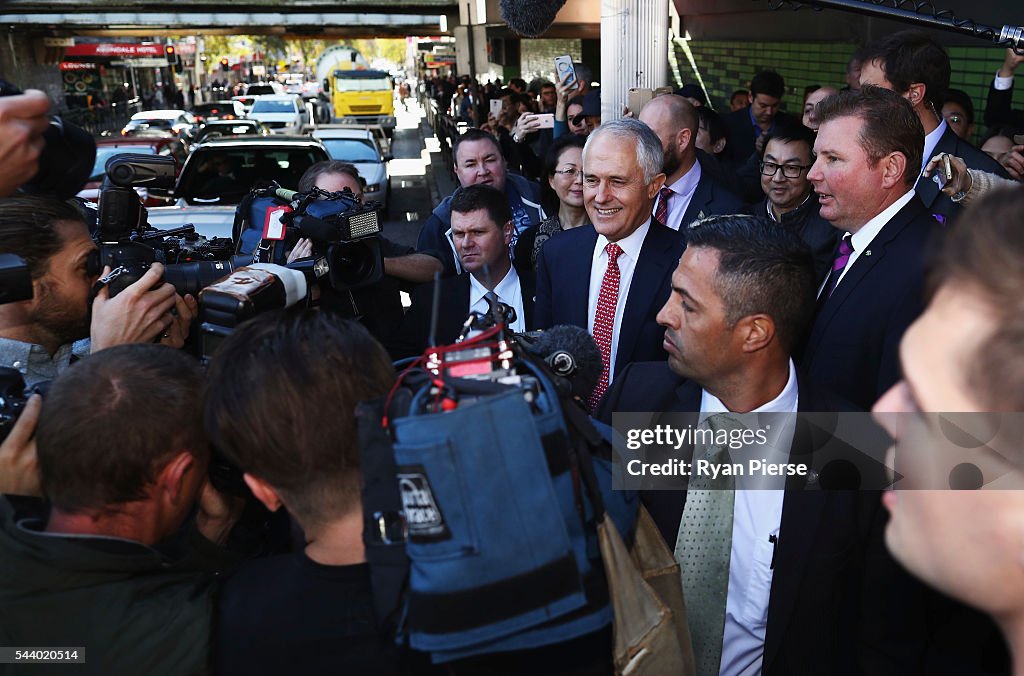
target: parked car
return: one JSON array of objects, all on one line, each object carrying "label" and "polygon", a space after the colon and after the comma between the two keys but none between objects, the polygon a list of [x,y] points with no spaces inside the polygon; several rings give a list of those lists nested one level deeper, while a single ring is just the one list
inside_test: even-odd
[{"label": "parked car", "polygon": [[297,134],[301,133],[304,126],[310,123],[310,115],[302,99],[295,95],[262,95],[257,98],[248,117],[266,124],[274,133]]},{"label": "parked car", "polygon": [[122,137],[153,131],[163,131],[170,132],[176,135],[186,144],[191,143],[195,132],[198,128],[198,122],[191,112],[179,109],[142,111],[133,115],[121,132]]},{"label": "parked car", "polygon": [[279,95],[286,94],[284,87],[279,83],[275,81],[268,82],[254,83],[247,86],[245,93],[248,96]]},{"label": "parked car", "polygon": [[273,135],[216,139],[202,143],[193,149],[179,175],[173,196],[176,202],[174,206],[150,209],[148,222],[156,228],[167,229],[193,223],[197,232],[208,237],[231,237],[235,207],[258,181],[276,181],[283,187],[295,189],[303,173],[315,163],[330,159],[321,142],[309,137],[288,137]]},{"label": "parked car", "polygon": [[366,182],[364,197],[366,201],[378,201],[387,209],[390,195],[390,181],[386,163],[391,159],[391,155],[383,150],[372,130],[351,125],[345,125],[332,128],[319,128],[311,135],[323,143],[332,160],[338,160],[352,163]]},{"label": "parked car", "polygon": [[202,143],[220,137],[253,136],[267,136],[273,132],[265,125],[257,120],[242,119],[238,120],[221,120],[208,122],[196,133],[195,144]]},{"label": "parked car", "polygon": [[244,118],[245,114],[245,110],[243,105],[240,101],[230,100],[221,100],[212,102],[196,104],[193,109],[193,114],[200,123],[205,123],[220,120],[235,120]]},{"label": "parked car", "polygon": [[258,97],[255,95],[250,96],[248,95],[240,95],[236,96],[232,96],[231,100],[242,104],[244,113],[246,116],[250,112],[253,105]]}]

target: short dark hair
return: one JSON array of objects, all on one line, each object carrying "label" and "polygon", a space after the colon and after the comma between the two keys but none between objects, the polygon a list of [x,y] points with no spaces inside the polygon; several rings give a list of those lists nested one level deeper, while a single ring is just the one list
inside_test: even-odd
[{"label": "short dark hair", "polygon": [[72,205],[52,197],[25,195],[0,199],[0,253],[13,253],[25,259],[33,280],[42,277],[48,270],[50,258],[64,247],[64,241],[57,228],[58,224],[64,222],[85,223],[81,213]]},{"label": "short dark hair", "polygon": [[557,195],[547,179],[552,178],[559,164],[559,157],[565,149],[575,147],[582,150],[586,142],[586,137],[575,134],[563,134],[550,145],[544,155],[540,185],[541,204],[546,214],[557,214],[560,206],[559,199]]},{"label": "short dark hair", "polygon": [[509,85],[515,85],[521,89],[525,91],[527,88],[527,84],[525,80],[521,78],[513,78],[509,80]]},{"label": "short dark hair", "polygon": [[316,163],[306,170],[300,179],[298,185],[298,191],[303,193],[311,191],[314,187],[318,178],[323,175],[328,174],[345,174],[356,180],[361,190],[365,190],[366,183],[364,178],[360,176],[357,168],[352,164],[347,162],[332,160],[327,160]]},{"label": "short dark hair", "polygon": [[873,165],[892,152],[902,153],[908,161],[903,181],[907,187],[913,187],[920,173],[925,140],[924,128],[909,102],[898,93],[876,86],[866,86],[857,91],[847,90],[827,97],[817,104],[816,117],[822,125],[832,120],[843,117],[855,117],[862,120],[863,124],[858,141]]},{"label": "short dark hair", "polygon": [[766,314],[773,319],[780,344],[790,355],[812,317],[815,303],[816,281],[813,255],[801,238],[788,228],[760,216],[727,215],[710,217],[694,222],[687,231],[688,247],[703,247],[716,250],[720,256],[714,285],[726,308],[726,321],[731,327],[744,317],[756,314]]},{"label": "short dark hair", "polygon": [[734,91],[733,91],[730,97],[730,103],[738,96],[745,98],[749,96],[750,92],[745,89],[739,89]]},{"label": "short dark hair", "polygon": [[967,117],[968,126],[974,124],[975,118],[975,112],[973,102],[968,94],[962,90],[953,88],[948,88],[942,99],[943,106],[948,102],[956,103],[965,110]]},{"label": "short dark hair", "polygon": [[496,152],[498,156],[503,156],[499,142],[492,134],[477,128],[469,128],[454,141],[452,152],[453,163],[457,166],[458,162],[458,150],[463,143],[482,140],[486,140],[493,144]]},{"label": "short dark hair", "polygon": [[929,284],[932,293],[945,284],[977,292],[995,318],[995,331],[978,348],[967,370],[969,390],[980,398],[989,411],[1024,411],[1024,314],[1020,310],[1020,291],[1024,286],[1024,269],[1020,266],[1024,257],[1024,231],[1019,227],[1020,215],[1024,209],[1024,191],[1020,187],[992,191],[969,206],[960,217],[961,225],[944,231],[944,236],[931,262]]},{"label": "short dark hair", "polygon": [[499,229],[512,219],[512,212],[505,194],[493,187],[486,185],[472,185],[461,188],[454,193],[451,202],[451,212],[463,214],[479,210],[486,210],[489,217]]},{"label": "short dark hair", "polygon": [[45,396],[36,434],[41,486],[53,506],[71,512],[96,509],[145,499],[147,489],[168,461],[184,450],[194,454],[204,467],[208,457],[208,444],[202,429],[200,399],[202,376],[198,362],[177,349],[153,344],[129,344],[101,350],[69,368],[55,380]]},{"label": "short dark hair", "polygon": [[210,363],[203,405],[203,422],[215,447],[244,470],[270,484],[282,497],[291,512],[306,526],[350,512],[359,499],[361,476],[355,413],[356,403],[384,396],[394,382],[394,371],[386,352],[361,324],[321,312],[293,310],[263,313],[239,326],[223,343]]},{"label": "short dark hair", "polygon": [[815,136],[813,131],[798,122],[787,122],[776,125],[775,129],[767,136],[760,152],[760,157],[763,159],[765,152],[769,143],[774,140],[778,140],[785,143],[798,142],[806,143],[813,161]]},{"label": "short dark hair", "polygon": [[940,44],[924,32],[917,30],[905,30],[885,36],[865,47],[861,55],[864,64],[878,60],[887,80],[899,94],[907,92],[913,83],[923,83],[925,87],[924,100],[936,106],[940,106],[950,81],[951,70],[948,55]]},{"label": "short dark hair", "polygon": [[757,73],[751,81],[750,91],[751,97],[755,97],[760,94],[764,94],[779,99],[783,98],[785,91],[785,83],[783,77],[773,70],[764,70]]},{"label": "short dark hair", "polygon": [[718,140],[726,137],[728,133],[728,129],[721,115],[708,106],[701,106],[696,109],[699,121],[704,123],[712,143],[716,143]]}]

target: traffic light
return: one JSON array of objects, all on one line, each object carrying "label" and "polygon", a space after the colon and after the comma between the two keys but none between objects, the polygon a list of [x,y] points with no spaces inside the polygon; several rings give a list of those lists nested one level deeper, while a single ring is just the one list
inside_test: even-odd
[{"label": "traffic light", "polygon": [[165,55],[169,66],[180,70],[182,65],[179,57],[174,46],[172,45],[165,45]]},{"label": "traffic light", "polygon": [[220,60],[220,64],[222,71],[229,71],[230,69],[229,62],[227,58],[223,58]]}]

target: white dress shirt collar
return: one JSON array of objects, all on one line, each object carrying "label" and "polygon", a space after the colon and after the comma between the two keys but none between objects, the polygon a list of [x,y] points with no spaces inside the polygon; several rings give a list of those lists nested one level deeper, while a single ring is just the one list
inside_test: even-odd
[{"label": "white dress shirt collar", "polygon": [[[521,332],[526,331],[522,292],[519,277],[514,267],[510,266],[509,270],[500,282],[495,286],[494,291],[500,301],[513,308],[516,312],[516,320],[510,328],[514,331]],[[470,273],[470,284],[469,307],[471,311],[486,311],[487,307],[485,296],[489,291],[486,287],[477,280],[475,276]]]},{"label": "white dress shirt collar", "polygon": [[[782,391],[772,400],[755,409],[750,413],[796,413],[798,404],[798,388],[796,372],[794,364],[790,359],[789,364],[789,376],[786,384]],[[707,418],[715,414],[729,412],[724,404],[715,396],[702,389],[702,393],[699,422],[703,422]]]},{"label": "white dress shirt collar", "polygon": [[[638,259],[646,235],[650,228],[652,218],[649,218],[630,235],[615,242],[622,250],[624,255],[628,256],[633,262]],[[603,256],[607,245],[610,241],[603,235],[599,233],[595,247],[594,258],[596,260]]]}]

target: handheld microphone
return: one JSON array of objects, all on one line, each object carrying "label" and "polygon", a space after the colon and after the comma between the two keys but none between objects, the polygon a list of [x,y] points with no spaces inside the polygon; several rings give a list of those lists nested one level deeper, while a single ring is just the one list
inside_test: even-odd
[{"label": "handheld microphone", "polygon": [[603,366],[600,351],[592,336],[583,328],[572,325],[557,325],[540,333],[529,348],[532,352],[543,359],[556,375],[567,379],[572,387],[572,394],[584,400],[588,399],[599,381]]},{"label": "handheld microphone", "polygon": [[512,30],[518,34],[530,37],[538,37],[546,31],[554,21],[555,17],[567,0],[500,0],[499,7],[501,16]]}]

